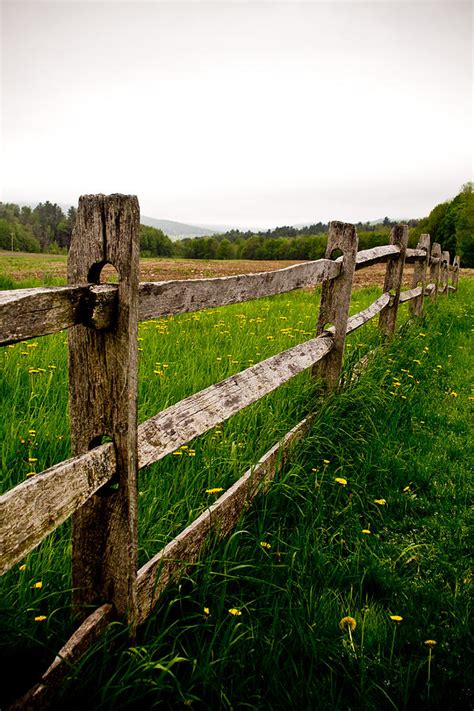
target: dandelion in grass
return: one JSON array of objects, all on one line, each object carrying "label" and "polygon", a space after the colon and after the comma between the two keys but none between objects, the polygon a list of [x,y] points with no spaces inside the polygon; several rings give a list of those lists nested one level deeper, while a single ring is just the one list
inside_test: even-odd
[{"label": "dandelion in grass", "polygon": [[386,501],[384,498],[379,498],[381,499],[376,499],[375,498],[374,503],[380,506],[382,506],[386,505],[387,502]]},{"label": "dandelion in grass", "polygon": [[230,615],[235,616],[241,616],[242,614],[242,613],[239,609],[235,608],[230,608],[228,611]]},{"label": "dandelion in grass", "polygon": [[432,639],[424,640],[424,644],[429,647],[428,658],[427,680],[428,692],[428,697],[430,692],[431,671],[432,655],[432,651],[433,647],[437,645],[437,641]]},{"label": "dandelion in grass", "polygon": [[340,620],[339,625],[340,630],[344,632],[347,631],[349,638],[349,643],[352,650],[355,655],[355,648],[353,640],[352,633],[356,628],[357,624],[355,619],[350,616],[345,616]]},{"label": "dandelion in grass", "polygon": [[334,480],[336,483],[342,486],[346,486],[347,485],[347,481],[345,478],[341,477],[336,477]]},{"label": "dandelion in grass", "polygon": [[271,544],[266,541],[261,541],[260,544],[261,548],[268,550],[271,549]]},{"label": "dandelion in grass", "polygon": [[396,633],[397,628],[402,621],[403,621],[403,617],[399,615],[389,615],[390,619],[395,623],[393,630],[392,640],[390,654],[390,662],[389,660],[390,666],[392,663],[395,643]]},{"label": "dandelion in grass", "polygon": [[206,494],[215,494],[220,492],[224,490],[223,489],[222,487],[216,487],[212,488],[206,489]]},{"label": "dandelion in grass", "polygon": [[211,613],[210,612],[210,608],[208,607],[204,607],[203,609],[204,617],[207,618],[209,617]]},{"label": "dandelion in grass", "polygon": [[361,533],[365,534],[366,535],[370,535],[371,533],[370,529],[362,529]]},{"label": "dandelion in grass", "polygon": [[43,585],[42,581],[38,581],[32,586],[34,590],[35,589],[40,589],[44,586]]},{"label": "dandelion in grass", "polygon": [[330,460],[326,459],[323,459],[323,463],[326,465],[329,465],[330,464]]},{"label": "dandelion in grass", "polygon": [[39,616],[35,616],[34,620],[38,622],[46,621],[47,617],[46,615],[37,615]]},{"label": "dandelion in grass", "polygon": [[19,566],[19,571],[23,571],[26,570],[26,564],[23,564]]},{"label": "dandelion in grass", "polygon": [[37,458],[29,457],[28,459],[28,463],[34,463],[38,461],[38,459]]}]

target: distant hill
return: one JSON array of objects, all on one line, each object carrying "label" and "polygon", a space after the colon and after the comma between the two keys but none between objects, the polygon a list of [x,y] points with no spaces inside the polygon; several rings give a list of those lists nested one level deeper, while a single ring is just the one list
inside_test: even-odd
[{"label": "distant hill", "polygon": [[141,215],[140,220],[141,224],[161,229],[171,240],[175,240],[186,237],[193,237],[208,236],[216,234],[216,230],[191,225],[174,221],[154,218],[143,215]]}]

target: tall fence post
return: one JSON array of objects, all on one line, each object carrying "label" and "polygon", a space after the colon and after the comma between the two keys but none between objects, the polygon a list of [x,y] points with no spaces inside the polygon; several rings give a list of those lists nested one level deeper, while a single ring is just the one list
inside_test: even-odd
[{"label": "tall fence post", "polygon": [[137,352],[139,228],[139,206],[136,196],[116,195],[88,195],[81,196],[68,261],[68,284],[92,283],[99,284],[102,267],[110,263],[118,272],[118,296],[115,322],[110,328],[101,328],[93,324],[77,326],[69,330],[69,403],[73,455],[79,455],[99,445],[105,437],[113,441],[117,469],[114,478],[82,506],[73,516],[72,579],[74,608],[81,615],[85,614],[84,606],[112,603],[118,616],[127,620],[133,630],[136,617],[137,581]]},{"label": "tall fence post", "polygon": [[449,288],[448,290],[449,281],[450,254],[447,250],[442,252],[442,272],[441,276],[442,288],[443,292],[447,297],[449,294]]},{"label": "tall fence post", "polygon": [[405,260],[406,251],[408,239],[408,225],[397,225],[392,228],[390,239],[390,244],[400,247],[400,253],[397,260],[390,260],[387,264],[384,285],[383,289],[384,293],[390,292],[392,297],[386,307],[380,312],[379,321],[379,328],[381,332],[386,339],[392,338],[395,330],[397,314]]},{"label": "tall fence post", "polygon": [[441,262],[441,245],[438,243],[433,243],[431,251],[430,270],[430,283],[434,284],[434,288],[431,293],[431,297],[434,301],[437,298],[439,285]]},{"label": "tall fence post", "polygon": [[337,278],[330,280],[325,280],[322,285],[320,308],[317,325],[317,335],[321,335],[328,325],[334,325],[334,346],[327,356],[315,365],[312,370],[313,377],[322,379],[324,387],[331,390],[338,386],[342,365],[353,278],[355,268],[358,245],[358,239],[355,225],[335,221],[330,223],[326,251],[326,259],[331,259],[335,250],[340,250],[342,254],[342,269],[340,274]]},{"label": "tall fence post", "polygon": [[458,285],[460,265],[460,258],[457,254],[454,258],[452,266],[452,273],[451,280],[452,286],[457,292]]},{"label": "tall fence post", "polygon": [[426,287],[427,273],[430,255],[430,234],[421,234],[419,241],[417,245],[417,249],[424,249],[426,253],[425,259],[415,263],[411,287],[414,288],[421,286],[421,293],[419,297],[410,302],[410,311],[413,316],[420,316],[423,310],[424,296],[424,292]]}]

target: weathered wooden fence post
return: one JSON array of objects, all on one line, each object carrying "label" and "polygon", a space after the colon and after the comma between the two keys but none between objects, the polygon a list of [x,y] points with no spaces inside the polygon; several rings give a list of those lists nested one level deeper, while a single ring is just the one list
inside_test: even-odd
[{"label": "weathered wooden fence post", "polygon": [[73,540],[72,563],[73,602],[78,614],[85,614],[84,606],[112,602],[118,616],[125,619],[133,629],[136,617],[137,529],[137,326],[138,312],[139,206],[136,196],[116,195],[88,195],[81,196],[68,261],[68,280],[69,284],[92,283],[99,284],[102,267],[111,263],[119,274],[117,306],[113,324],[103,328],[95,326],[93,317],[89,326],[76,326],[69,331],[69,401],[73,455],[79,455],[100,444],[103,437],[112,439],[116,460],[116,474],[112,481],[90,499],[73,515]]},{"label": "weathered wooden fence post", "polygon": [[448,287],[449,283],[449,278],[450,256],[449,251],[442,251],[442,269],[441,280],[443,293],[448,297],[449,289]]},{"label": "weathered wooden fence post", "polygon": [[452,286],[457,292],[458,285],[460,265],[460,258],[457,254],[454,258],[452,268],[452,273],[451,280]]},{"label": "weathered wooden fence post", "polygon": [[317,325],[317,335],[322,334],[328,324],[334,325],[334,346],[327,356],[313,366],[312,373],[314,377],[323,381],[323,385],[328,389],[333,389],[337,387],[339,381],[342,365],[353,278],[355,268],[358,245],[358,239],[355,225],[335,221],[330,223],[325,257],[330,260],[335,250],[342,250],[342,269],[340,275],[335,279],[324,281],[322,285],[320,308]]},{"label": "weathered wooden fence post", "polygon": [[441,245],[438,243],[433,243],[431,251],[430,270],[430,283],[434,284],[434,288],[431,293],[431,297],[434,301],[438,295],[439,281],[440,277],[441,257]]},{"label": "weathered wooden fence post", "polygon": [[424,294],[426,286],[427,272],[430,255],[430,234],[422,234],[417,245],[417,249],[424,249],[426,252],[426,256],[424,260],[415,263],[411,287],[414,288],[420,286],[422,291],[419,297],[410,302],[410,313],[415,316],[420,316],[423,310]]},{"label": "weathered wooden fence post", "polygon": [[383,289],[384,293],[390,292],[392,296],[387,306],[380,312],[379,321],[379,328],[384,337],[388,339],[392,338],[395,330],[399,300],[402,283],[406,251],[408,239],[408,225],[397,225],[392,228],[390,239],[390,244],[400,247],[400,253],[397,260],[390,260],[387,264],[384,285]]}]

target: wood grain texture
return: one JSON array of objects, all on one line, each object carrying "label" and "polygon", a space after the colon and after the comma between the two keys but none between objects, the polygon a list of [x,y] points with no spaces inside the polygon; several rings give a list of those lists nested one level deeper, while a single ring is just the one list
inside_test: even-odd
[{"label": "wood grain texture", "polygon": [[58,653],[51,665],[42,676],[39,682],[20,699],[10,707],[10,711],[42,711],[50,707],[54,700],[54,696],[66,676],[70,672],[71,666],[79,660],[93,643],[97,641],[114,618],[114,610],[112,604],[104,604],[87,617]]},{"label": "wood grain texture", "polygon": [[425,255],[424,259],[416,263],[414,269],[411,283],[411,287],[414,288],[420,287],[421,291],[420,296],[413,301],[410,305],[410,313],[414,316],[420,316],[423,310],[424,298],[430,254],[430,234],[421,234],[418,244],[418,251],[424,251]]},{"label": "wood grain texture", "polygon": [[452,269],[451,284],[455,291],[458,287],[459,274],[460,266],[460,259],[459,255],[456,255],[453,260]]},{"label": "wood grain texture", "polygon": [[255,402],[315,363],[329,353],[333,345],[333,338],[327,334],[302,343],[267,359],[193,395],[168,408],[140,425],[138,429],[138,446],[139,468],[149,465],[161,459],[181,445],[208,431],[249,405]]},{"label": "wood grain texture", "polygon": [[340,272],[340,265],[331,260],[321,259],[316,261],[299,264],[275,271],[216,278],[180,280],[140,284],[140,292],[139,321],[175,314],[189,312],[236,303],[287,292],[299,288],[317,285],[325,279],[334,279]]},{"label": "wood grain texture", "polygon": [[449,293],[448,287],[449,281],[450,255],[450,254],[447,250],[442,252],[441,273],[440,277],[441,283],[441,290],[447,297]]},{"label": "wood grain texture", "polygon": [[431,251],[430,268],[430,272],[429,277],[430,283],[434,285],[433,289],[430,291],[430,295],[433,300],[437,298],[439,286],[440,275],[441,261],[442,257],[441,246],[439,243],[433,243]]},{"label": "wood grain texture", "polygon": [[405,263],[409,263],[424,262],[426,259],[426,250],[425,246],[419,246],[425,244],[423,238],[424,236],[429,238],[429,235],[421,235],[416,249],[407,247],[405,255]]},{"label": "wood grain texture", "polygon": [[363,325],[372,319],[386,307],[390,301],[390,294],[386,293],[377,298],[368,308],[349,317],[346,329],[346,333],[350,333]]},{"label": "wood grain texture", "polygon": [[415,287],[414,289],[406,290],[400,293],[399,303],[405,303],[416,299],[420,297],[423,293],[423,287]]},{"label": "wood grain texture", "polygon": [[88,290],[88,286],[76,286],[74,287],[45,287],[0,291],[0,345],[4,345],[35,337],[47,335],[69,327],[81,321],[83,316],[85,297]]},{"label": "wood grain texture", "polygon": [[334,325],[333,337],[334,341],[334,347],[325,359],[312,366],[312,374],[315,379],[320,380],[325,389],[333,389],[338,387],[342,364],[350,301],[357,254],[358,239],[355,227],[349,223],[331,222],[329,226],[326,258],[331,258],[335,250],[341,250],[342,272],[335,280],[322,282],[321,299],[316,332],[319,337],[328,328],[328,324]]},{"label": "wood grain texture", "polygon": [[[358,251],[356,257],[356,262],[355,269],[360,270],[378,263],[383,263],[393,259],[398,259],[400,252],[399,248],[395,245],[382,245],[370,249]],[[334,260],[338,263],[342,262],[343,257],[341,256]]]},{"label": "wood grain texture", "polygon": [[291,446],[306,432],[310,422],[309,418],[302,421],[287,434],[280,443],[276,444],[251,468],[191,524],[141,568],[138,573],[138,598],[139,622],[143,622],[149,615],[168,583],[182,574],[184,569],[197,560],[211,533],[221,537],[227,535],[235,526],[257,493],[273,479],[278,467],[283,464]]},{"label": "wood grain texture", "polygon": [[91,495],[107,483],[114,472],[116,463],[114,450],[111,444],[105,444],[87,453],[56,465],[26,480],[0,497],[0,574],[4,573],[21,560],[75,511],[87,501]]},{"label": "wood grain texture", "polygon": [[[89,606],[112,602],[119,616],[124,617],[132,627],[136,614],[137,520],[137,341],[138,313],[139,207],[136,197],[123,195],[90,195],[80,197],[77,217],[68,258],[68,280],[70,284],[89,282],[99,284],[101,270],[105,264],[113,264],[119,275],[116,317],[112,326],[98,330],[93,324],[75,326],[69,332],[69,403],[73,454],[86,453],[106,436],[112,440],[116,455],[115,488],[109,485],[98,494],[92,496],[73,516],[72,580],[73,588],[73,603],[79,612]],[[102,318],[96,313],[95,320],[103,327]]]},{"label": "wood grain texture", "polygon": [[398,306],[403,274],[408,237],[408,225],[395,225],[391,231],[390,242],[400,248],[400,255],[398,260],[387,263],[383,292],[391,292],[393,297],[387,305],[381,312],[379,318],[379,328],[381,332],[386,339],[390,339],[394,336]]}]

